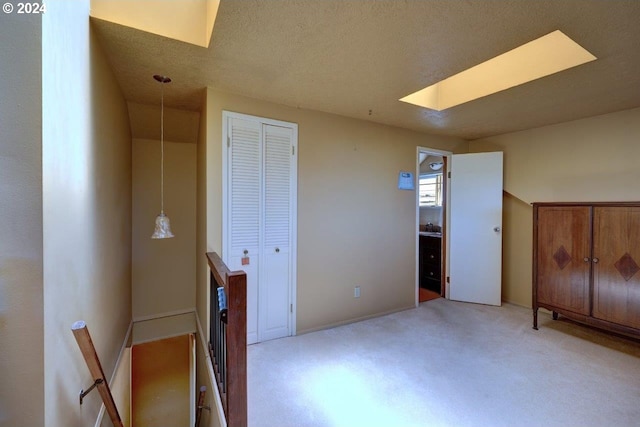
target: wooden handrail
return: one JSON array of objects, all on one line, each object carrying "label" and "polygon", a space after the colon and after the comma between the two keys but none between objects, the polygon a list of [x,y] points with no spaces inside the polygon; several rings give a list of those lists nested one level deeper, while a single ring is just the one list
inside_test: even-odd
[{"label": "wooden handrail", "polygon": [[115,427],[124,427],[120,417],[100,362],[87,327],[84,321],[78,321],[73,324],[71,328],[92,377],[105,405],[105,408],[114,426]]},{"label": "wooden handrail", "polygon": [[[222,362],[225,366],[223,379],[216,378],[218,388],[229,427],[246,427],[248,422],[247,411],[247,356],[246,352],[247,342],[247,324],[246,319],[247,305],[247,288],[246,273],[242,271],[231,272],[216,252],[211,252],[206,254],[210,271],[211,285],[210,290],[212,297],[219,287],[223,287],[227,299],[225,335],[224,353],[221,360],[215,360],[215,352],[211,350],[211,359],[213,364],[214,372],[221,372],[216,369],[216,365]],[[209,342],[210,350],[215,343]],[[209,309],[214,312],[213,303]],[[211,321],[210,329],[214,327]]]},{"label": "wooden handrail", "polygon": [[200,427],[200,425],[202,417],[202,410],[205,409],[210,410],[210,407],[204,405],[205,398],[207,386],[201,386],[200,388],[198,400],[196,408],[196,416],[195,427]]}]

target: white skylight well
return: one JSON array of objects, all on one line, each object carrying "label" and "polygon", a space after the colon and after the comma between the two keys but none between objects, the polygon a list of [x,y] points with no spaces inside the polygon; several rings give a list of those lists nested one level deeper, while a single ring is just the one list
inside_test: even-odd
[{"label": "white skylight well", "polygon": [[404,97],[400,101],[439,111],[489,95],[550,75],[598,59],[560,31],[557,30],[441,81]]}]

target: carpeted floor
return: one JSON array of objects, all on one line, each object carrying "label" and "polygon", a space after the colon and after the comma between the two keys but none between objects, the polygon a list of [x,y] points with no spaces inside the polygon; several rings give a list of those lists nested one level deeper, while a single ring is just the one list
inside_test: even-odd
[{"label": "carpeted floor", "polygon": [[249,425],[253,427],[324,426],[366,427],[457,426],[640,426],[640,343],[561,320],[553,321],[549,315],[540,313],[540,331],[531,330],[531,310],[511,305],[494,307],[454,302],[441,298],[420,304],[419,308],[323,331],[251,345],[248,350]]}]

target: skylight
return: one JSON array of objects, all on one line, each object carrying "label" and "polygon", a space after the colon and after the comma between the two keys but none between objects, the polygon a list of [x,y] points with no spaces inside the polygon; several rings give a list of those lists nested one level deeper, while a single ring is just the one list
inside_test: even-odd
[{"label": "skylight", "polygon": [[598,59],[560,31],[557,30],[441,81],[400,99],[401,101],[427,108],[440,111],[535,80]]}]

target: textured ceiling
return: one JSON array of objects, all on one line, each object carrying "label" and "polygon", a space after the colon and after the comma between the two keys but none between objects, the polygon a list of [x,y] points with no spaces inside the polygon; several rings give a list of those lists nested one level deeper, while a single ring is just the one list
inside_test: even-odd
[{"label": "textured ceiling", "polygon": [[[165,106],[198,111],[201,104],[203,87],[207,87],[287,105],[369,120],[424,132],[472,139],[542,126],[640,106],[640,0],[448,0],[221,0],[210,47],[203,48],[96,19],[92,21],[127,100],[139,104],[158,104],[158,88],[151,76],[160,73],[171,76],[173,83],[165,91]],[[406,95],[557,29],[562,31],[596,56],[596,61],[474,101],[440,112],[425,109],[397,101]]]}]

